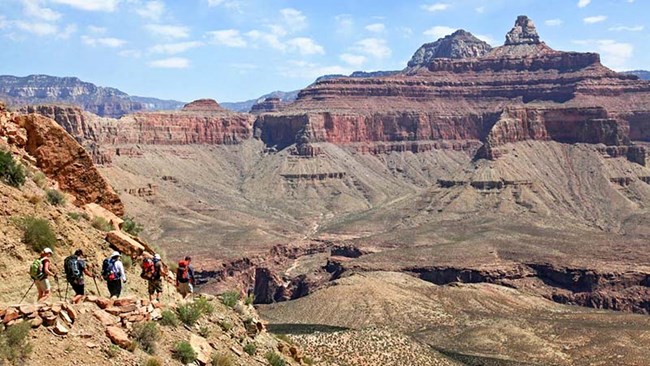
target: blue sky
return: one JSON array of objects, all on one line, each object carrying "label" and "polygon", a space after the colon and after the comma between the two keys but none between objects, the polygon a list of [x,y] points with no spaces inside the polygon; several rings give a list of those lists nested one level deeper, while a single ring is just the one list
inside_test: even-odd
[{"label": "blue sky", "polygon": [[553,48],[561,50],[600,52],[605,65],[617,70],[650,69],[650,26],[647,19],[650,12],[650,0],[359,0],[18,0],[0,0],[0,46],[2,50],[0,73],[22,76],[39,73],[60,76],[75,76],[98,85],[115,87],[130,94],[187,101],[207,97],[223,102],[251,99],[274,90],[294,90],[304,87],[323,74],[402,69],[417,47],[461,28],[471,32],[495,46],[502,44],[517,15],[526,14],[534,20],[542,39]]}]

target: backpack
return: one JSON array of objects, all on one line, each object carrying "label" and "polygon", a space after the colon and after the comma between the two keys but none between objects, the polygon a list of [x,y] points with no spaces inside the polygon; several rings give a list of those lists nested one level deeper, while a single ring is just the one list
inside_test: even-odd
[{"label": "backpack", "polygon": [[148,280],[153,280],[155,268],[153,260],[150,258],[146,258],[143,260],[142,267],[142,271],[140,275],[141,278]]},{"label": "backpack", "polygon": [[120,279],[120,275],[116,267],[116,259],[109,258],[105,258],[102,264],[102,272],[101,274],[103,279],[107,281],[114,281]]},{"label": "backpack", "polygon": [[30,276],[34,281],[43,279],[45,272],[44,274],[42,259],[40,258],[35,260],[34,260],[30,266],[29,271]]},{"label": "backpack", "polygon": [[72,255],[65,258],[64,263],[64,268],[67,281],[71,283],[81,278],[82,272],[79,263],[78,256]]},{"label": "backpack", "polygon": [[189,282],[190,279],[189,274],[189,265],[186,261],[182,260],[178,262],[178,267],[176,275],[177,279],[178,282],[185,283]]}]

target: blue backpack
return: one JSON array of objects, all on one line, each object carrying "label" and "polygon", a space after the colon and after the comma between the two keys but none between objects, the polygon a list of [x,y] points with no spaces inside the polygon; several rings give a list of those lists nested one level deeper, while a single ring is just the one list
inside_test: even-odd
[{"label": "blue backpack", "polygon": [[105,258],[102,264],[102,272],[101,274],[103,279],[107,281],[114,281],[120,279],[120,274],[116,267],[116,263],[117,259],[109,258]]}]

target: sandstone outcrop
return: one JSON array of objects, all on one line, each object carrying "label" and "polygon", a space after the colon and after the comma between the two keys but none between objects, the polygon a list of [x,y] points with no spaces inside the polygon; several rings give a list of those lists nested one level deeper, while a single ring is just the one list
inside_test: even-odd
[{"label": "sandstone outcrop", "polygon": [[261,102],[256,103],[251,109],[250,113],[255,114],[265,113],[270,112],[279,112],[286,105],[279,98],[275,97],[266,98]]},{"label": "sandstone outcrop", "polygon": [[417,50],[408,63],[408,68],[412,68],[420,66],[426,66],[435,59],[440,58],[449,58],[456,59],[481,57],[490,51],[492,48],[489,44],[477,38],[469,32],[462,30],[457,31],[434,42],[425,44]]}]

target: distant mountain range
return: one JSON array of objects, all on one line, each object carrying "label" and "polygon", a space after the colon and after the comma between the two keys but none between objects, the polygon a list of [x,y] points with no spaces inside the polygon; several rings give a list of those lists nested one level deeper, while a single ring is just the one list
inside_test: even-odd
[{"label": "distant mountain range", "polygon": [[286,103],[290,103],[294,101],[297,97],[300,90],[295,90],[286,92],[282,91],[275,91],[264,95],[258,98],[239,102],[228,102],[220,103],[221,107],[237,112],[249,112],[254,105],[262,102],[267,98],[279,98],[281,102]]},{"label": "distant mountain range", "polygon": [[645,80],[650,80],[650,71],[644,70],[634,70],[632,71],[627,71],[622,73],[626,74],[630,74],[638,76],[640,79]]},{"label": "distant mountain range", "polygon": [[0,78],[0,99],[15,107],[31,104],[49,104],[53,103],[78,105],[88,111],[101,116],[118,118],[126,114],[140,111],[157,110],[173,110],[181,108],[185,103],[173,100],[162,100],[154,98],[133,96],[114,88],[97,86],[91,83],[83,81],[75,77],[59,77],[44,75],[31,75],[24,77],[20,77],[3,74]]}]

